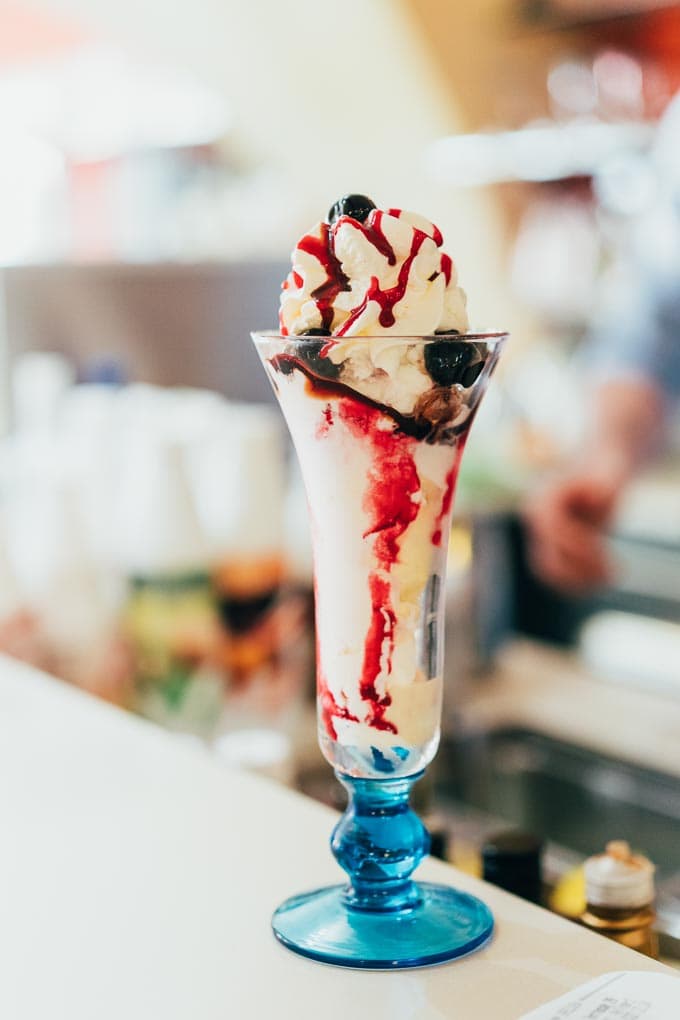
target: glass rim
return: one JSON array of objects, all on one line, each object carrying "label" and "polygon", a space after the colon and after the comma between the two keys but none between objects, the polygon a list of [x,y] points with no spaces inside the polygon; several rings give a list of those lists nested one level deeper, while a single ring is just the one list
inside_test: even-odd
[{"label": "glass rim", "polygon": [[301,344],[316,341],[336,342],[387,341],[398,343],[405,343],[442,341],[463,343],[479,341],[499,343],[507,339],[510,335],[509,331],[498,330],[483,332],[476,332],[436,334],[404,335],[387,333],[370,335],[331,336],[299,335],[285,335],[272,330],[253,330],[250,335],[254,339],[274,340],[290,344]]}]

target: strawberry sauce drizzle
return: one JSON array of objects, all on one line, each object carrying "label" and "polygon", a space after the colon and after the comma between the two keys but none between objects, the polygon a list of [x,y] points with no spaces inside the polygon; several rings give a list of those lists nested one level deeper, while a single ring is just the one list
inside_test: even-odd
[{"label": "strawberry sauce drizzle", "polygon": [[381,326],[386,329],[395,325],[394,307],[405,295],[412,265],[424,242],[428,239],[428,235],[422,231],[415,228],[410,252],[400,268],[396,285],[383,291],[380,287],[378,277],[372,277],[363,300],[350,314],[335,335],[343,337],[360,317],[367,307],[370,301],[375,301],[380,307],[379,321]]},{"label": "strawberry sauce drizzle", "polygon": [[323,416],[316,429],[316,438],[319,439],[324,438],[328,433],[333,424],[333,417],[331,405],[327,403],[323,410]]},{"label": "strawberry sauce drizzle", "polygon": [[311,255],[317,259],[327,274],[327,280],[311,293],[321,317],[323,328],[330,330],[332,326],[334,311],[333,304],[339,293],[350,289],[349,282],[333,249],[329,224],[322,223],[322,236],[306,235],[298,242],[298,249]]},{"label": "strawberry sauce drizzle", "polygon": [[451,257],[447,253],[442,253],[441,258],[441,271],[445,278],[447,288],[451,282],[453,265]]},{"label": "strawberry sauce drizzle", "polygon": [[363,223],[347,216],[340,217],[336,222],[332,230],[333,238],[341,225],[348,224],[361,232],[369,243],[373,245],[387,261],[390,266],[396,265],[396,256],[393,248],[384,233],[382,226],[383,211],[375,209],[370,213],[367,221]]},{"label": "strawberry sauce drizzle", "polygon": [[398,732],[396,726],[384,717],[392,701],[390,694],[380,695],[377,690],[376,681],[382,670],[384,652],[387,645],[387,674],[391,673],[395,637],[396,617],[390,601],[390,583],[375,572],[369,576],[369,589],[371,600],[371,620],[365,640],[363,661],[359,688],[361,698],[368,704],[369,710],[366,720],[368,725],[378,730],[394,734]]},{"label": "strawberry sauce drizzle", "polygon": [[324,677],[319,670],[317,674],[317,688],[321,719],[328,734],[333,740],[337,740],[337,732],[333,719],[341,719],[359,723],[359,719],[349,711],[348,707],[338,705]]},{"label": "strawberry sauce drizzle", "polygon": [[389,575],[399,556],[401,538],[418,513],[420,505],[412,498],[420,492],[420,481],[413,458],[414,440],[395,431],[380,428],[385,419],[380,412],[361,401],[345,398],[339,402],[338,415],[353,436],[370,444],[374,460],[369,470],[363,506],[369,518],[369,526],[363,537],[375,536],[372,552],[377,567],[370,573],[368,581],[371,601],[371,620],[365,640],[363,661],[359,687],[361,697],[368,705],[367,724],[378,730],[397,733],[395,725],[384,717],[391,703],[390,694],[380,695],[376,684],[381,673],[391,674],[395,639],[396,616],[392,603]]},{"label": "strawberry sauce drizzle", "polygon": [[[437,247],[441,247],[443,244],[443,236],[440,230],[435,224],[431,224],[432,232],[429,236],[433,239]],[[401,218],[403,210],[395,208],[389,208],[387,211],[387,215],[397,218]]]}]

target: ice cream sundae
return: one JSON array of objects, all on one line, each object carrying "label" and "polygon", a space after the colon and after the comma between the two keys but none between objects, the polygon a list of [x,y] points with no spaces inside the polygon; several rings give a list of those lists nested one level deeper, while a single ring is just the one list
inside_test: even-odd
[{"label": "ice cream sundae", "polygon": [[435,964],[473,951],[485,943],[493,931],[493,915],[478,898],[446,886],[415,881],[410,877],[429,848],[428,833],[408,804],[410,791],[435,753],[439,737],[443,675],[443,582],[455,483],[468,431],[505,335],[469,333],[464,295],[438,229],[423,217],[397,209],[380,210],[364,195],[348,195],[333,205],[326,219],[298,240],[282,293],[279,333],[252,334],[291,431],[307,491],[313,537],[317,650],[317,698],[320,746],[348,794],[348,806],[332,832],[331,849],[350,882],[295,895],[280,904],[271,921],[276,937],[287,947],[313,959],[346,966],[388,969]]},{"label": "ice cream sundae", "polygon": [[309,501],[315,557],[318,697],[321,747],[332,765],[348,775],[410,775],[432,758],[438,742],[442,689],[442,586],[455,483],[468,430],[496,359],[503,334],[469,334],[465,294],[459,286],[455,264],[444,251],[441,231],[424,217],[398,209],[379,210],[365,195],[348,195],[336,203],[324,220],[298,241],[282,291],[279,334],[255,334],[255,340],[287,420],[300,459]]}]

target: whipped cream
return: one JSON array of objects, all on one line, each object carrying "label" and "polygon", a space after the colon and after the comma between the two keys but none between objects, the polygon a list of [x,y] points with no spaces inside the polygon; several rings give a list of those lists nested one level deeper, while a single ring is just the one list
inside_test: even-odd
[{"label": "whipped cream", "polygon": [[280,308],[280,326],[283,335],[300,335],[310,330],[325,329],[335,337],[420,336],[442,331],[466,332],[468,328],[465,292],[459,287],[456,268],[451,258],[441,250],[442,236],[437,227],[422,216],[397,209],[382,210],[373,208],[363,223],[349,215],[342,215],[331,225],[321,221],[298,242],[292,254],[292,269],[283,285]]},{"label": "whipped cream", "polygon": [[283,284],[279,317],[282,335],[322,335],[328,338],[322,355],[339,368],[341,380],[362,394],[406,414],[412,414],[420,398],[432,389],[432,379],[425,366],[422,345],[404,346],[402,338],[431,335],[436,332],[465,333],[468,329],[465,293],[459,285],[454,261],[442,249],[443,238],[438,228],[423,216],[397,209],[379,210],[367,198],[353,215],[339,214],[342,207],[352,208],[352,199],[364,196],[348,196],[331,210],[331,223],[321,222],[299,240],[292,254],[292,269]]}]

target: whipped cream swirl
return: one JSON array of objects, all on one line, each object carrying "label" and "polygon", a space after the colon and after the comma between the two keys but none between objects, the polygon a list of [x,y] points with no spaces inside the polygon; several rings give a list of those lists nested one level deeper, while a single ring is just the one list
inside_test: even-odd
[{"label": "whipped cream swirl", "polygon": [[456,268],[451,258],[441,250],[443,239],[437,227],[420,215],[397,209],[381,210],[374,207],[363,221],[342,214],[331,224],[321,222],[300,240],[292,254],[292,269],[283,285],[280,308],[280,327],[283,335],[300,335],[313,331],[322,331],[335,339],[372,336],[424,336],[440,331],[465,333],[468,329],[465,293],[458,285]]}]

